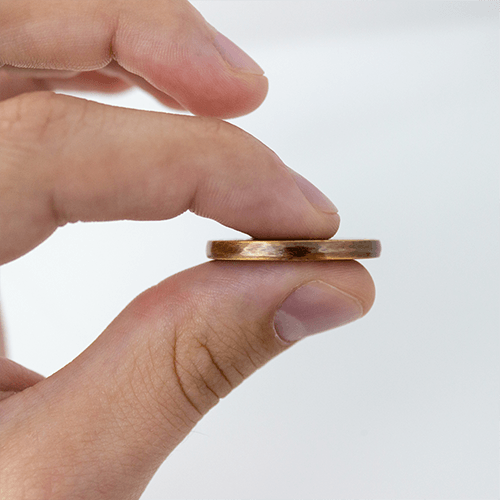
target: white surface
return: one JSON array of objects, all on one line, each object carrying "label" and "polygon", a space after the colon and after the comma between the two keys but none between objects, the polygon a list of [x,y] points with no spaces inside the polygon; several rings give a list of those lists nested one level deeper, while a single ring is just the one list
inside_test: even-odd
[{"label": "white surface", "polygon": [[[381,238],[384,247],[381,260],[364,262],[377,283],[378,298],[369,316],[354,324],[305,340],[261,370],[211,412],[162,466],[144,495],[144,499],[450,499],[495,499],[499,497],[497,461],[498,249],[499,79],[498,2],[318,2],[204,1],[195,3],[210,23],[247,50],[265,68],[271,84],[269,97],[258,111],[234,122],[273,148],[287,164],[317,184],[338,205],[343,221],[338,237]],[[2,268],[2,291],[13,359],[47,375],[61,367],[82,351],[135,295],[173,273],[203,261],[206,239],[239,237],[237,233],[207,220],[185,215],[171,222],[78,224],[64,228],[30,254]],[[158,104],[137,90],[117,97],[93,96],[99,100],[123,106],[162,110]],[[186,253],[175,255],[169,241],[180,236],[186,240]]]}]

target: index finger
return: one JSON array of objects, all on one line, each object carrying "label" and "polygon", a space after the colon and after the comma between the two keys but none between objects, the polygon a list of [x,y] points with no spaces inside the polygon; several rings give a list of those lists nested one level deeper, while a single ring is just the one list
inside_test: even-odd
[{"label": "index finger", "polygon": [[86,71],[100,69],[115,61],[126,70],[139,76],[195,114],[227,118],[245,114],[258,107],[266,96],[268,85],[262,69],[246,54],[206,22],[198,11],[185,0],[90,0],[83,2],[64,0],[2,0],[0,4],[0,66],[12,66],[20,68]]},{"label": "index finger", "polygon": [[169,219],[189,210],[260,239],[330,238],[340,223],[335,206],[309,182],[286,167],[271,150],[241,129],[217,119],[173,115],[118,108],[48,92],[20,95],[0,104],[0,264],[20,256],[48,237],[57,227],[68,222],[116,220],[152,220]]}]

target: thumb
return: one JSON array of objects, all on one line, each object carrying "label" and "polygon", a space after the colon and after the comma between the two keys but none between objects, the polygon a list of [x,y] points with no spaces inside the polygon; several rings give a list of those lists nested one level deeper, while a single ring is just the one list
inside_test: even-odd
[{"label": "thumb", "polygon": [[[53,75],[66,76],[92,70],[108,70],[138,84],[166,104],[187,109],[194,114],[227,118],[238,116],[251,112],[261,104],[267,94],[268,84],[261,67],[247,54],[205,21],[201,14],[186,0],[148,0],[65,2],[58,0],[23,0],[3,0],[0,4],[0,66],[11,73],[33,77],[37,80]],[[23,88],[12,88],[10,93],[17,94]]]},{"label": "thumb", "polygon": [[361,265],[353,261],[314,263],[209,262],[176,275],[138,296],[87,350],[59,372],[3,402],[4,427],[2,440],[15,440],[16,446],[5,446],[3,455],[7,465],[6,479],[25,488],[51,488],[51,498],[111,499],[138,498],[163,460],[213,406],[254,371],[302,337],[335,327],[361,317],[369,310],[374,299],[374,288],[370,276]]}]

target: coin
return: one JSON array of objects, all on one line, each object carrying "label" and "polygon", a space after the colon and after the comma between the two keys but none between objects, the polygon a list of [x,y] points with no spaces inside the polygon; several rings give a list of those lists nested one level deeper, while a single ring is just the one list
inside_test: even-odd
[{"label": "coin", "polygon": [[208,241],[207,246],[207,257],[216,260],[272,261],[315,261],[348,260],[379,257],[381,250],[380,240],[361,239],[339,240],[331,240],[226,240]]}]

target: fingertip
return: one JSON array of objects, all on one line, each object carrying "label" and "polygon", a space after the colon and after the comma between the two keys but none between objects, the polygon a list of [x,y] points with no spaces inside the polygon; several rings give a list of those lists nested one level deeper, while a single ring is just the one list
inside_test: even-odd
[{"label": "fingertip", "polygon": [[216,48],[222,57],[231,68],[237,71],[241,71],[260,76],[264,76],[264,70],[244,51],[233,42],[219,32],[216,32],[213,42]]},{"label": "fingertip", "polygon": [[[359,261],[353,260],[345,260],[343,261],[337,261],[333,263],[331,269],[333,272],[325,274],[320,278],[331,283],[337,283],[343,292],[354,298],[361,306],[361,317],[365,316],[373,306],[375,299],[375,286],[373,278],[369,272]],[[318,266],[324,266],[324,263],[319,263]]]},{"label": "fingertip", "polygon": [[324,239],[328,239],[334,236],[337,232],[339,228],[341,220],[340,215],[337,213],[330,214],[328,213],[322,212],[321,215],[325,222],[326,230],[326,235]]},{"label": "fingertip", "polygon": [[140,76],[164,94],[170,96],[184,108],[195,115],[214,117],[225,119],[245,115],[257,108],[264,100],[268,91],[268,81],[262,69],[252,58],[226,37],[210,26],[193,7],[181,12],[175,17],[171,16],[171,25],[168,30],[149,30],[147,37],[138,46],[135,34],[137,20],[132,13],[122,23],[116,34],[113,48],[117,62],[126,70]]},{"label": "fingertip", "polygon": [[197,116],[225,119],[231,119],[246,115],[257,109],[263,102],[268,94],[269,84],[267,77],[243,72],[238,73],[225,68],[217,71],[208,70],[204,73],[190,79],[189,88],[185,88],[180,91],[174,90],[169,94],[185,109]]}]

